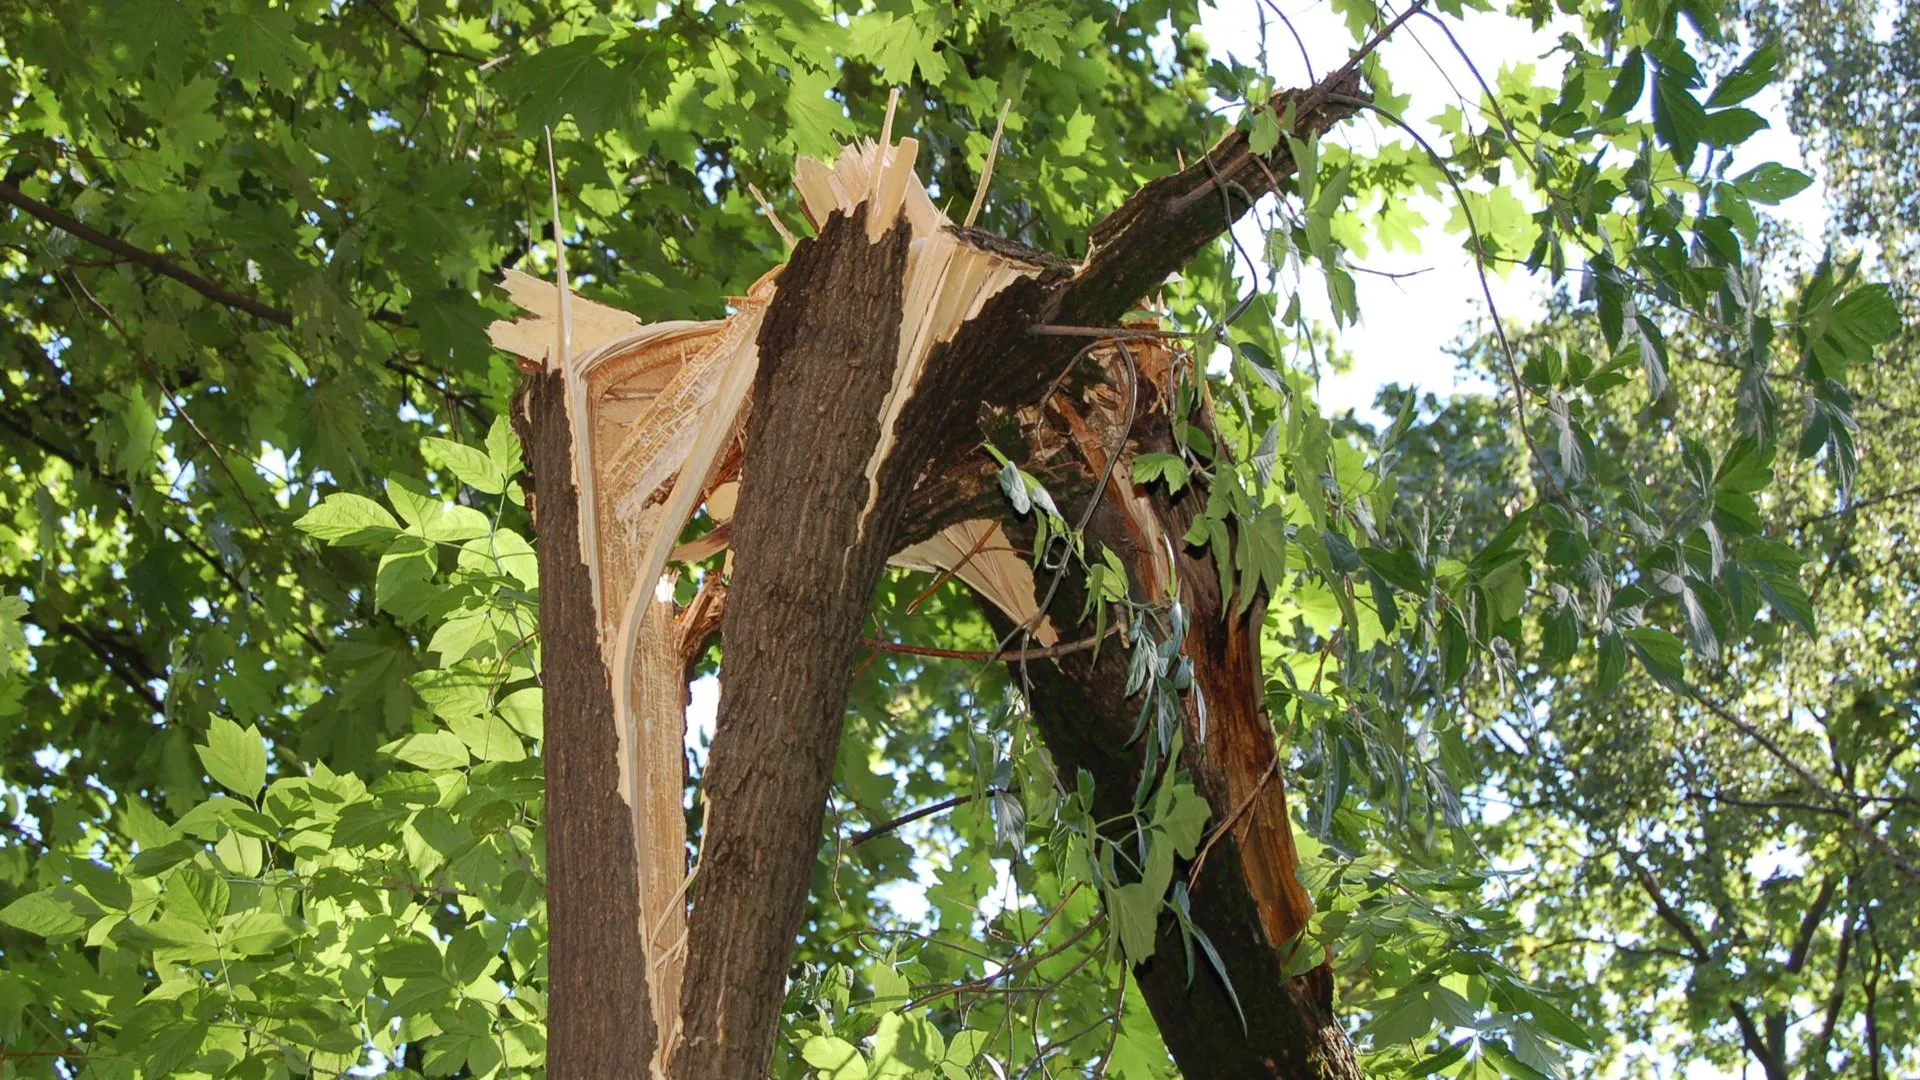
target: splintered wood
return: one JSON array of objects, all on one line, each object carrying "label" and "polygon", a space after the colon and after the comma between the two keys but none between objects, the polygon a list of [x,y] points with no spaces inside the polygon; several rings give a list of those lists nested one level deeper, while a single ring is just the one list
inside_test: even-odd
[{"label": "splintered wood", "polygon": [[[668,563],[706,558],[724,549],[738,477],[743,422],[759,365],[758,336],[782,268],[769,269],[723,320],[644,323],[628,313],[572,295],[565,287],[565,252],[560,250],[558,285],[509,270],[502,285],[526,316],[491,326],[492,343],[537,367],[560,372],[567,384],[584,561],[591,575],[603,662],[612,682],[618,740],[620,793],[632,812],[641,924],[658,1045],[651,1073],[666,1076],[676,1047],[686,933],[686,840],[683,810],[686,667],[689,648],[715,624],[710,609],[676,618]],[[794,176],[806,215],[816,229],[832,214],[867,204],[868,239],[875,242],[902,216],[911,232],[901,327],[893,380],[880,412],[881,436],[865,469],[870,494],[859,525],[861,536],[878,499],[878,474],[894,444],[894,428],[930,353],[1010,283],[1041,270],[1010,255],[973,246],[933,204],[914,171],[916,140],[890,141],[891,109],[887,135],[844,147],[832,166],[802,157]],[[958,576],[1048,646],[1059,640],[1057,630],[1037,612],[1033,571],[992,521],[968,521],[897,554],[895,564]],[[703,506],[716,529],[676,551],[680,531]]]}]

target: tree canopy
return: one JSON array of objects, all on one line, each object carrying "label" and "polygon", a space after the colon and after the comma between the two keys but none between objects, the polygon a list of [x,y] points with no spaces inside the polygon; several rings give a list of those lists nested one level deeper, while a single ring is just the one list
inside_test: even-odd
[{"label": "tree canopy", "polygon": [[[1911,959],[1920,930],[1913,600],[1920,207],[1913,5],[1573,0],[1393,5],[1333,0],[1347,39],[1297,42],[1311,86],[1209,47],[1192,2],[602,4],[136,0],[0,6],[0,350],[0,1076],[535,1076],[548,1068],[550,919],[542,545],[511,404],[530,376],[486,332],[515,308],[495,284],[510,268],[552,281],[558,243],[580,294],[647,320],[726,317],[802,231],[793,167],[888,125],[919,140],[919,176],[937,205],[1008,248],[1082,269],[1123,252],[1108,320],[1166,336],[1072,340],[1031,414],[984,404],[953,437],[984,516],[1030,566],[1063,651],[1053,656],[950,573],[886,570],[865,612],[770,1067],[776,1077],[1192,1076],[1203,1038],[1259,1046],[1287,986],[1320,987],[1368,1076],[1645,1075],[1695,1065],[1774,1076],[1893,1076],[1920,1065]],[[1535,276],[1553,298],[1539,321],[1485,319],[1457,347],[1492,393],[1382,390],[1376,417],[1322,414],[1315,389],[1357,319],[1369,254],[1415,243],[1425,205],[1451,215],[1442,273]],[[1247,808],[1284,792],[1282,824],[1313,914],[1294,942],[1227,939],[1216,874],[1241,874]],[[1272,777],[1228,799],[1210,767],[1231,702],[1207,699],[1204,651],[1222,626],[1250,628],[1249,714],[1272,724]],[[1767,217],[1813,178],[1733,154],[1768,122],[1751,106],[1771,84],[1792,89],[1792,123],[1833,198],[1835,230],[1809,244]],[[1092,471],[1047,441],[1056,397],[1120,442],[1102,458],[1116,483],[1175,521],[1158,592]],[[1478,79],[1451,102],[1401,94],[1377,46],[1412,37]],[[1464,27],[1501,18],[1556,31],[1551,57],[1482,56]],[[691,866],[706,841],[708,751],[697,732],[686,779]],[[1170,206],[1204,219],[1204,243],[1117,241]],[[1153,197],[1230,159],[1259,180],[1215,177],[1200,201]],[[711,552],[680,568],[678,603],[734,567]],[[726,678],[727,641],[699,637],[688,679]],[[1296,51],[1285,9],[1263,6],[1263,58]],[[1192,990],[1193,1035],[1169,1029],[1165,1003]],[[792,258],[831,242],[823,221]]]}]

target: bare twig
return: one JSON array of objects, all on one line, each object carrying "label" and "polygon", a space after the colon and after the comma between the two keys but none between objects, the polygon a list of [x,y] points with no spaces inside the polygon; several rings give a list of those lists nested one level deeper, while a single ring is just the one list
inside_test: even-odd
[{"label": "bare twig", "polygon": [[983,208],[1003,135],[1006,121],[1012,102],[1009,98],[1003,104],[983,167],[982,174],[971,205],[963,223],[963,227],[971,228]]},{"label": "bare twig", "polygon": [[[1104,638],[1097,637],[1049,647],[1009,652],[1002,650],[961,650],[886,641],[864,636],[860,644],[879,651],[936,658],[985,662],[1002,659],[1010,662],[1061,657],[1095,649]],[[1107,637],[1113,636],[1118,627],[1108,630]]]},{"label": "bare twig", "polygon": [[1691,699],[1762,746],[1773,758],[1792,772],[1812,791],[1841,811],[1851,827],[1886,857],[1890,865],[1910,881],[1920,884],[1920,871],[1908,859],[1874,828],[1844,805],[1844,801],[1822,783],[1814,773],[1788,754],[1780,745],[1763,731],[1722,704],[1708,697],[1695,688],[1687,687],[1681,694]]},{"label": "bare twig", "polygon": [[[969,793],[921,807],[888,821],[880,823],[853,835],[848,842],[849,847],[856,846],[896,831],[904,826],[933,815],[968,804],[976,798],[975,794]],[[1018,788],[988,788],[985,795],[1017,794]]]},{"label": "bare twig", "polygon": [[1837,510],[1809,516],[1796,521],[1791,527],[1797,530],[1806,528],[1814,524],[1849,516],[1861,510],[1886,503],[1920,495],[1920,483],[1886,492],[1879,495],[1863,499],[1856,499],[1844,507]]},{"label": "bare twig", "polygon": [[1396,30],[1425,7],[1426,0],[1416,0],[1409,8],[1380,29],[1351,56],[1348,61],[1333,73],[1326,82],[1335,84],[1343,77],[1350,74],[1369,56]]}]

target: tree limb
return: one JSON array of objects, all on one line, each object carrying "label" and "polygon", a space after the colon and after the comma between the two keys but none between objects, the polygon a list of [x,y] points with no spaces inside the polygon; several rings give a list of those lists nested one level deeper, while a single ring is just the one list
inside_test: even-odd
[{"label": "tree limb", "polygon": [[[125,240],[89,226],[68,214],[25,194],[13,182],[0,183],[0,200],[45,224],[58,228],[92,245],[112,252],[188,287],[207,299],[278,325],[291,327],[294,320],[292,313],[225,286],[181,266],[158,253],[141,248]],[[399,325],[403,319],[398,313],[382,310],[369,316],[375,321]]]},{"label": "tree limb", "polygon": [[1786,753],[1780,745],[1756,726],[1740,717],[1730,709],[1689,685],[1683,693],[1718,717],[1761,745],[1770,755],[1796,775],[1812,791],[1821,796],[1843,814],[1849,825],[1887,858],[1891,866],[1910,881],[1920,884],[1920,871],[1897,849],[1870,825],[1844,805],[1843,800],[1828,788],[1810,770]]}]

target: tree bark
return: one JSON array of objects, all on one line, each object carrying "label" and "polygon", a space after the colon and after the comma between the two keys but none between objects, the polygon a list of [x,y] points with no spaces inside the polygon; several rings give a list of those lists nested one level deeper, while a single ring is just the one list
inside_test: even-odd
[{"label": "tree bark", "polygon": [[738,510],[732,526],[734,569],[723,626],[722,692],[703,794],[710,814],[701,847],[683,1002],[685,1037],[674,1062],[680,1080],[737,1080],[765,1075],[796,935],[803,919],[861,627],[898,526],[902,498],[885,490],[863,536],[859,524],[869,494],[865,466],[879,435],[881,404],[893,380],[909,234],[903,218],[869,245],[863,205],[852,217],[832,215],[818,236],[797,246],[765,316]]},{"label": "tree bark", "polygon": [[[1209,702],[1209,733],[1203,744],[1190,711],[1187,734],[1189,771],[1214,810],[1210,831],[1237,812],[1237,826],[1219,836],[1198,867],[1180,865],[1175,872],[1190,884],[1190,916],[1220,954],[1232,991],[1198,948],[1191,974],[1179,925],[1170,915],[1161,919],[1153,958],[1133,974],[1175,1061],[1187,1077],[1283,1078],[1287,1080],[1355,1080],[1362,1075],[1352,1047],[1334,1014],[1332,970],[1324,962],[1289,980],[1285,975],[1292,939],[1311,914],[1310,900],[1292,873],[1296,866],[1282,777],[1265,774],[1275,766],[1272,729],[1259,700],[1263,683],[1251,628],[1258,626],[1260,603],[1238,619],[1223,611],[1211,563],[1181,554],[1182,595],[1192,617],[1185,652],[1195,663],[1195,685]],[[1126,697],[1128,653],[1117,645],[1099,651],[1025,665],[1035,725],[1063,777],[1085,767],[1094,779],[1096,819],[1113,820],[1126,816],[1142,763],[1138,742],[1130,744],[1140,700]],[[1119,513],[1095,513],[1087,532],[1088,551],[1104,544],[1128,559],[1138,581],[1153,573]],[[1085,605],[1084,584],[1069,573],[1054,603],[1055,612],[1077,612]],[[1260,901],[1276,892],[1287,897],[1282,937],[1274,938],[1272,905]],[[1249,855],[1266,844],[1284,848],[1285,861]],[[988,604],[980,605],[1003,636],[1012,625]],[[1019,522],[1002,521],[1019,544],[1030,534]],[[1017,683],[1022,676],[1017,664],[1008,664]]]},{"label": "tree bark", "polygon": [[555,1077],[608,1078],[640,1075],[657,1040],[641,944],[637,869],[631,812],[619,793],[618,750],[610,674],[602,663],[591,578],[580,556],[579,503],[573,479],[573,448],[562,375],[551,371],[531,378],[512,410],[514,426],[525,447],[534,485],[533,508],[539,543],[540,625],[543,652],[546,875],[549,900],[548,991],[548,1073]]}]

